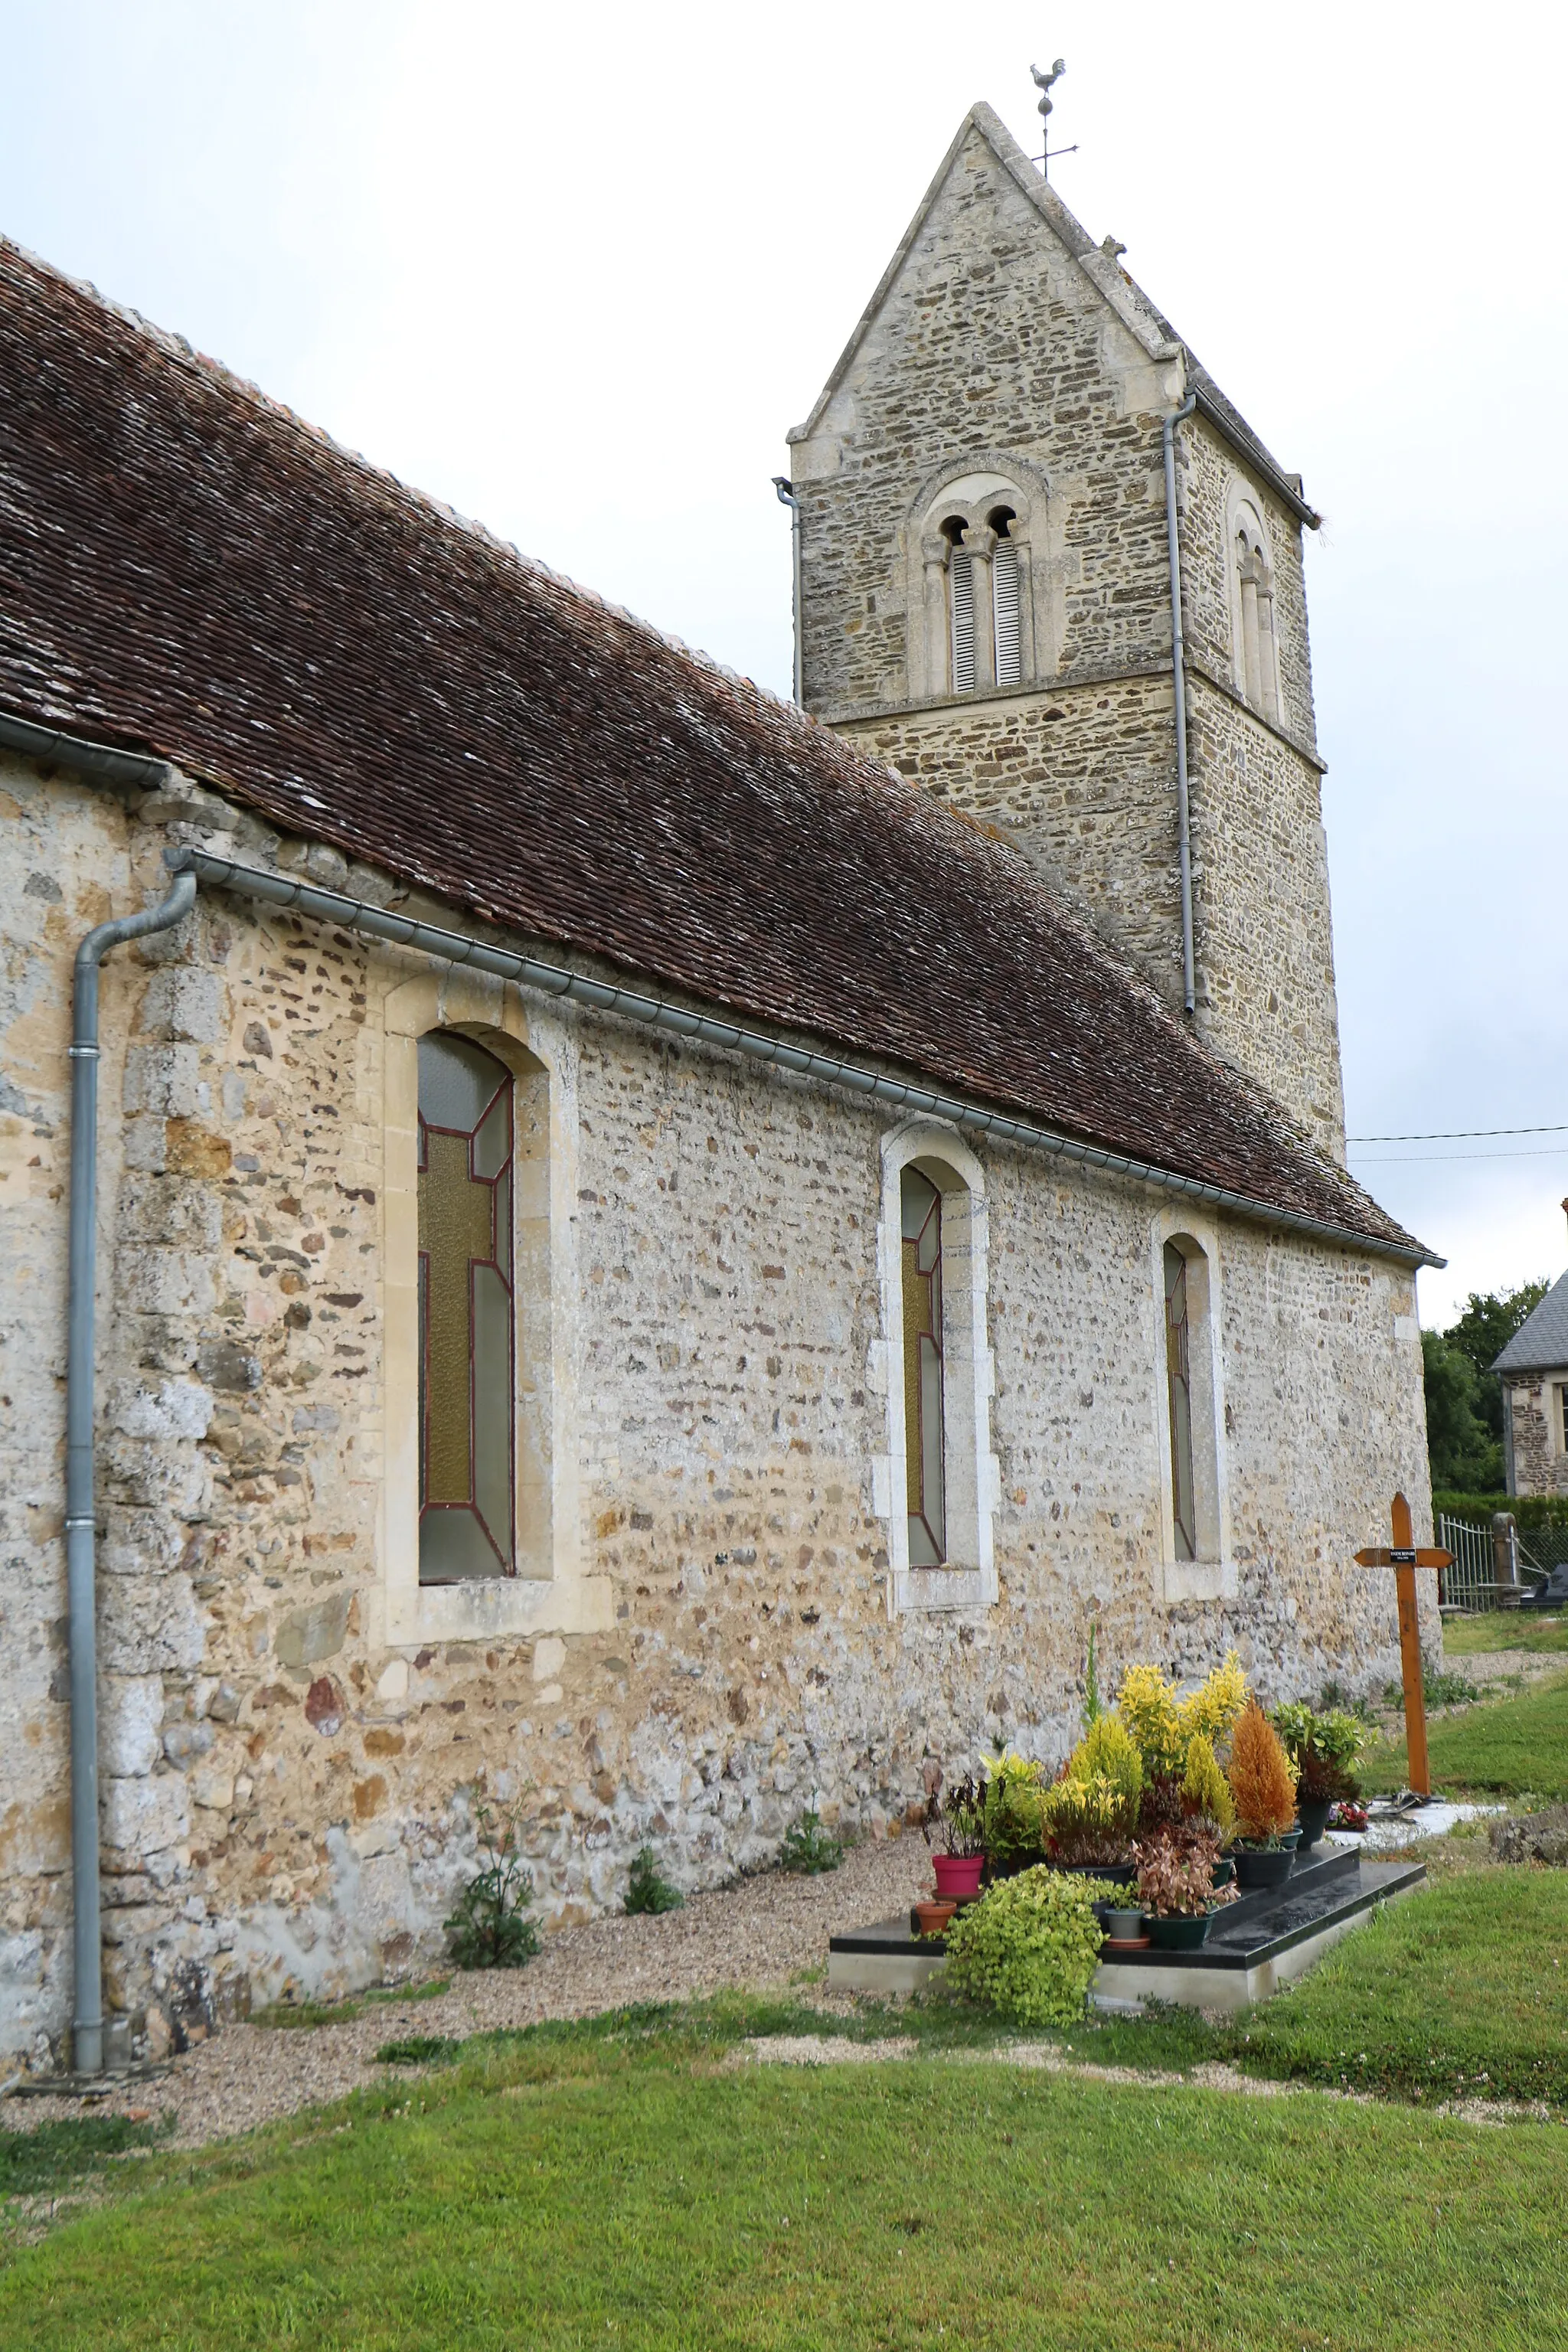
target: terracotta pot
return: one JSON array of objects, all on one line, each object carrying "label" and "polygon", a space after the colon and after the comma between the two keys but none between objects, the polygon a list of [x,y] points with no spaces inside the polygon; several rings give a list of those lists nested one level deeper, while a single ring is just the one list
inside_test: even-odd
[{"label": "terracotta pot", "polygon": [[957,1912],[958,1906],[953,1901],[935,1899],[918,1902],[914,1906],[918,1933],[922,1936],[939,1936],[943,1934]]},{"label": "terracotta pot", "polygon": [[984,1864],[983,1856],[961,1856],[936,1854],[931,1857],[938,1897],[958,1903],[973,1899],[978,1894]]}]

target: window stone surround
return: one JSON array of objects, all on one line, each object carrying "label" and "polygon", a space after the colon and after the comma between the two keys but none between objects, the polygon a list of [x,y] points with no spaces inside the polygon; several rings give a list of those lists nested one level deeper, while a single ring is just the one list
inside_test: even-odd
[{"label": "window stone surround", "polygon": [[[990,1403],[996,1380],[987,1328],[988,1231],[984,1170],[954,1128],[944,1122],[919,1118],[899,1125],[883,1137],[877,1254],[882,1311],[880,1338],[873,1344],[868,1386],[885,1394],[888,1451],[872,1461],[873,1510],[888,1523],[888,1608],[890,1618],[922,1610],[987,1609],[998,1599],[993,1529],[1000,1475],[991,1439]],[[912,1163],[942,1192],[942,1333],[948,1564],[939,1568],[910,1566],[905,1494],[906,1445],[901,1174]]]},{"label": "window stone surround", "polygon": [[[388,1645],[500,1635],[585,1631],[611,1622],[607,1582],[582,1573],[577,1499],[576,1383],[571,1305],[577,1293],[573,1214],[575,1183],[576,1085],[570,1031],[500,980],[447,968],[403,982],[384,1002],[385,1397],[386,1472],[382,1498],[379,1595]],[[417,1040],[437,1027],[469,1034],[511,1068],[518,1082],[518,1151],[514,1187],[517,1400],[516,1475],[517,1575],[423,1587],[418,1580],[418,1421]],[[530,1160],[521,1149],[530,1092],[546,1097],[546,1149]]]}]

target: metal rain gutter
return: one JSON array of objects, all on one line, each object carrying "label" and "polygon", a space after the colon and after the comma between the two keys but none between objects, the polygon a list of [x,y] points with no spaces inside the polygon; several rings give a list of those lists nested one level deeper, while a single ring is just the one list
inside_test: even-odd
[{"label": "metal rain gutter", "polygon": [[907,1110],[938,1118],[962,1128],[1182,1195],[1278,1229],[1293,1231],[1414,1267],[1444,1264],[1424,1250],[1396,1244],[1095,1146],[916,1084],[896,1079],[861,1062],[790,1043],[786,1038],[633,989],[615,985],[341,895],[198,851],[184,847],[164,853],[172,871],[195,873],[201,881],[503,979],[721,1050],[729,1050]]}]

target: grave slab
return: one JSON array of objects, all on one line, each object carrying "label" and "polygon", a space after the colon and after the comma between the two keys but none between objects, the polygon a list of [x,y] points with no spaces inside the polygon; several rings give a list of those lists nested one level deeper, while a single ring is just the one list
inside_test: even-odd
[{"label": "grave slab", "polygon": [[[1421,1864],[1369,1863],[1354,1853],[1339,1849],[1305,1859],[1280,1887],[1253,1891],[1219,1915],[1204,1946],[1190,1953],[1151,1949],[1120,1954],[1100,1965],[1089,1996],[1098,2007],[1134,2011],[1151,1999],[1215,2011],[1237,2011],[1265,1998],[1304,1972],[1378,1905],[1414,1891],[1426,1877]],[[907,1914],[829,1938],[828,1984],[836,1989],[889,1994],[914,1992],[942,1974],[946,1965],[945,1940],[914,1936]]]}]

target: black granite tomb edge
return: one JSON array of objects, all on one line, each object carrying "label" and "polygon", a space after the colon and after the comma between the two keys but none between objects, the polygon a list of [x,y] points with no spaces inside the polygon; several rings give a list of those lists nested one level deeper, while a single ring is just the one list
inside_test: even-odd
[{"label": "black granite tomb edge", "polygon": [[[1343,1919],[1354,1917],[1393,1894],[1403,1892],[1426,1879],[1425,1864],[1364,1864],[1359,1866],[1377,1877],[1374,1885],[1363,1884],[1355,1895],[1262,1944],[1234,1950],[1208,1944],[1188,1951],[1154,1948],[1110,1955],[1106,1964],[1142,1968],[1172,1966],[1243,1971],[1275,1957]],[[829,1937],[829,1953],[864,1956],[942,1958],[947,1951],[944,1937],[913,1937],[905,1930],[902,1937],[868,1931]],[[875,1924],[890,1929],[903,1925],[896,1919]],[[1280,1890],[1273,1890],[1277,1902],[1282,1898]]]}]

